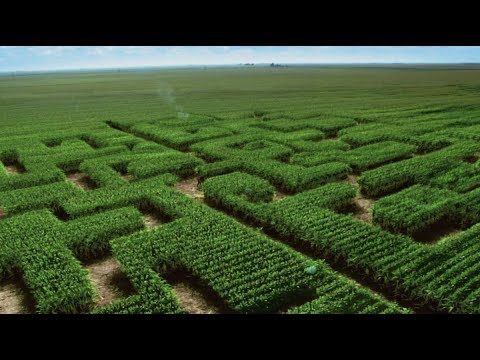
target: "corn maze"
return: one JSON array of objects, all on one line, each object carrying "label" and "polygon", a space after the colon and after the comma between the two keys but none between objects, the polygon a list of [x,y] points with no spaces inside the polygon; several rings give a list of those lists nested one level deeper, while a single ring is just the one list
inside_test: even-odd
[{"label": "corn maze", "polygon": [[376,119],[327,115],[305,120],[271,119],[252,116],[241,121],[195,116],[185,119],[140,121],[108,120],[83,128],[35,131],[0,135],[0,312],[29,313],[262,313],[311,314],[334,313],[382,314],[431,312],[480,313],[480,210],[479,121],[472,119],[418,123],[396,122],[382,123]]}]

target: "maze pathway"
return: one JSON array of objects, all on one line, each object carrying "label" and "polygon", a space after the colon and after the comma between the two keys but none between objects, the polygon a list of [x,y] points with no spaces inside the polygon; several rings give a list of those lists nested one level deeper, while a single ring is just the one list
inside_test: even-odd
[{"label": "maze pathway", "polygon": [[[241,313],[272,312],[307,313],[476,312],[480,311],[480,274],[477,269],[479,211],[480,179],[476,171],[480,145],[457,127],[430,125],[434,132],[397,124],[387,133],[374,123],[360,123],[353,119],[324,117],[302,121],[250,119],[233,127],[228,120],[207,124],[196,119],[181,125],[168,121],[134,122],[110,121],[95,130],[44,132],[16,141],[6,139],[0,142],[0,276],[16,271],[36,302],[34,311],[39,313],[78,312],[117,313]],[[10,284],[0,305],[17,296]],[[130,287],[123,289],[113,281],[121,276]],[[171,278],[171,273],[186,274],[182,280]]]}]

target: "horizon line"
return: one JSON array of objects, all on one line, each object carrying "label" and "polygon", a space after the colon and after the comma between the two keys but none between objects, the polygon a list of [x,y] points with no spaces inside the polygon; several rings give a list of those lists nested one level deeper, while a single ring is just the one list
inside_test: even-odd
[{"label": "horizon line", "polygon": [[265,62],[261,62],[257,63],[251,62],[246,62],[242,63],[217,63],[205,64],[157,65],[150,65],[101,67],[69,68],[41,69],[23,70],[8,70],[4,71],[0,70],[0,74],[25,73],[48,72],[66,72],[75,71],[98,70],[121,70],[153,68],[177,68],[200,67],[230,67],[267,65],[268,66],[272,64],[279,65],[335,65],[340,66],[363,65],[434,65],[438,66],[447,65],[480,65],[480,62],[330,62]]}]

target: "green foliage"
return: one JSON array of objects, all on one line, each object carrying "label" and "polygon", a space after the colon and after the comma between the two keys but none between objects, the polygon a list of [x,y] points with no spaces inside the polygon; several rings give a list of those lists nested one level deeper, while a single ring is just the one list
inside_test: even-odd
[{"label": "green foliage", "polygon": [[71,198],[81,194],[81,190],[75,188],[72,184],[65,182],[59,182],[51,184],[9,191],[0,192],[0,208],[4,209],[9,214],[14,214],[23,211],[42,208],[46,207],[55,209],[58,208],[61,203]]},{"label": "green foliage", "polygon": [[288,311],[288,314],[349,314],[353,313],[364,314],[408,314],[413,312],[411,310],[401,307],[380,297],[376,294],[351,282],[345,280],[327,284],[316,289],[317,298],[300,306],[294,308]]},{"label": "green foliage", "polygon": [[162,152],[160,154],[142,158],[141,160],[133,160],[128,166],[128,172],[139,178],[143,178],[166,173],[173,173],[178,175],[181,177],[187,177],[193,175],[196,167],[204,163],[202,160],[191,155],[178,152]]},{"label": "green foliage", "polygon": [[[80,260],[93,259],[112,253],[136,291],[132,294],[94,312],[99,313],[185,313],[165,275],[179,268],[201,279],[235,312],[245,313],[286,311],[292,313],[411,313],[332,270],[322,259],[338,259],[359,274],[368,274],[369,281],[384,283],[404,298],[436,304],[437,309],[462,313],[480,313],[480,256],[478,245],[480,214],[479,168],[480,110],[478,103],[478,68],[414,65],[396,67],[333,67],[245,68],[153,70],[0,77],[3,115],[0,127],[0,278],[18,275],[34,297],[37,313],[83,313],[92,310],[97,294]],[[447,222],[465,230],[431,245],[420,244],[407,235]],[[199,176],[207,204],[200,203],[172,188],[181,178]],[[364,223],[350,214],[356,196],[376,196],[373,212],[374,225]],[[69,171],[83,172],[100,187],[90,191],[79,190],[64,178]],[[141,211],[151,207],[171,220],[152,230],[145,230]],[[358,176],[361,193],[344,179],[354,171]],[[16,163],[26,171],[11,175],[6,168]],[[272,198],[277,189],[290,194],[285,199]],[[265,233],[281,236],[285,244],[269,237]],[[254,228],[243,225],[235,219],[248,220]],[[303,298],[305,304],[285,310]],[[312,254],[307,257],[289,245]]]},{"label": "green foliage", "polygon": [[383,198],[377,201],[373,209],[373,218],[375,222],[392,231],[410,234],[420,231],[440,221],[453,221],[452,217],[457,194],[449,190],[432,188],[427,186],[416,185],[392,195]]},{"label": "green foliage", "polygon": [[243,164],[243,169],[248,172],[266,179],[276,186],[287,192],[297,192],[309,189],[325,183],[346,177],[351,170],[347,164],[338,162],[332,162],[308,168],[304,168],[300,166],[287,164],[269,160],[260,160]]},{"label": "green foliage", "polygon": [[59,237],[64,236],[64,242],[72,251],[77,258],[82,259],[89,259],[105,255],[110,249],[110,240],[114,238],[129,234],[144,228],[143,220],[140,212],[136,208],[130,207],[109,211],[89,216],[66,222],[62,228]]},{"label": "green foliage", "polygon": [[471,142],[462,142],[428,154],[386,165],[376,169],[365,171],[359,179],[359,183],[363,192],[369,195],[374,196],[384,195],[388,193],[402,188],[415,183],[427,184],[436,173],[448,171],[456,167],[461,159],[480,151],[480,144]]},{"label": "green foliage", "polygon": [[459,192],[466,192],[474,189],[480,186],[480,167],[478,166],[466,163],[461,163],[452,169],[445,172],[441,172],[430,180],[430,184],[434,186],[445,188]]},{"label": "green foliage", "polygon": [[37,311],[41,313],[68,313],[88,310],[93,304],[95,292],[91,283],[88,278],[86,270],[82,268],[80,263],[64,245],[54,237],[54,233],[59,230],[58,220],[46,211],[32,212],[9,219],[0,224],[1,231],[0,246],[4,246],[5,242],[10,242],[7,246],[12,251],[5,253],[12,257],[11,261],[20,269],[23,280],[35,299]]},{"label": "green foliage", "polygon": [[99,211],[104,211],[109,209],[131,205],[142,205],[150,194],[154,194],[162,191],[158,187],[166,184],[173,185],[178,178],[171,174],[165,174],[149,179],[130,184],[126,183],[123,186],[115,188],[102,188],[82,193],[75,197],[67,200],[61,203],[64,210],[73,217],[91,215]]},{"label": "green foliage", "polygon": [[252,202],[265,202],[271,200],[275,190],[268,182],[257,177],[237,172],[219,177],[211,178],[205,181],[202,185],[202,190],[204,191],[206,198],[215,201],[215,199],[225,199],[231,196],[235,197],[230,205],[234,206],[237,199],[239,197]]}]

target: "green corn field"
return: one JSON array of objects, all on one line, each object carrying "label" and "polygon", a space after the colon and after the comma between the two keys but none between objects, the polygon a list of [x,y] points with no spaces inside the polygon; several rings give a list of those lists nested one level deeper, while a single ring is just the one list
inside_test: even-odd
[{"label": "green corn field", "polygon": [[405,66],[379,67],[322,66],[189,68],[0,76],[0,313],[185,314],[367,314],[480,313],[480,65]]}]

